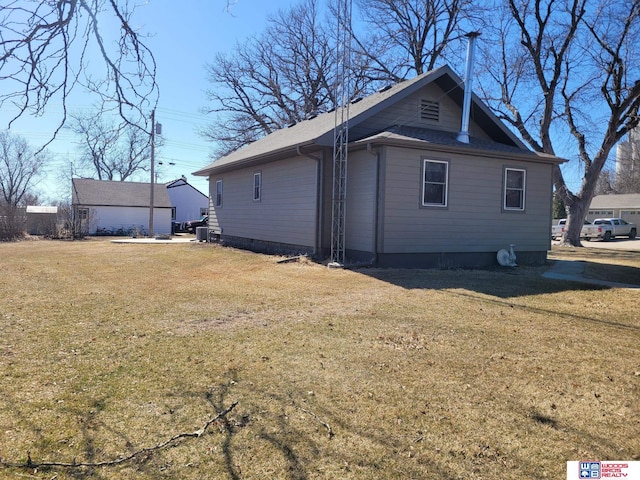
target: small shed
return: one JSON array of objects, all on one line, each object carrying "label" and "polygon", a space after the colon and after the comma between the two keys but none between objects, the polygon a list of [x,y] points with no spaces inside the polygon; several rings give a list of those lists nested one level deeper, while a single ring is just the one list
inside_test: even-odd
[{"label": "small shed", "polygon": [[33,235],[51,235],[55,233],[56,227],[58,208],[57,206],[26,206],[26,225],[25,229],[28,234]]}]

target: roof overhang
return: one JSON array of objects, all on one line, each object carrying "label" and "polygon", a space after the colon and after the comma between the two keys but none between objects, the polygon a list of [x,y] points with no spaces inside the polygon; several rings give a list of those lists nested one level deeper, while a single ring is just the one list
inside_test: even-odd
[{"label": "roof overhang", "polygon": [[252,167],[279,160],[290,158],[294,156],[308,156],[323,149],[322,145],[316,145],[315,142],[304,142],[262,154],[255,155],[244,158],[231,163],[217,165],[214,163],[200,170],[191,173],[196,176],[208,176],[238,169]]},{"label": "roof overhang", "polygon": [[384,146],[391,146],[408,148],[428,151],[467,155],[489,158],[500,158],[527,161],[529,162],[551,164],[560,164],[568,162],[569,160],[543,153],[539,153],[527,150],[515,150],[504,151],[491,149],[473,145],[473,141],[469,144],[449,145],[431,142],[415,138],[408,137],[391,132],[382,132],[378,134],[352,143],[352,148],[356,149],[369,149]]}]

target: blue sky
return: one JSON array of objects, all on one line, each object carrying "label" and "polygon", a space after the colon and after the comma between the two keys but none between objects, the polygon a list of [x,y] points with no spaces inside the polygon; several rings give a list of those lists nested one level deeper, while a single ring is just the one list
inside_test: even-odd
[{"label": "blue sky", "polygon": [[[148,0],[134,15],[134,25],[153,36],[147,40],[157,62],[157,80],[160,90],[160,97],[155,120],[161,124],[165,145],[158,153],[156,160],[164,164],[157,169],[161,183],[185,175],[192,185],[208,195],[208,183],[205,178],[191,176],[192,172],[210,163],[209,153],[212,146],[196,133],[197,129],[206,125],[212,119],[200,112],[207,104],[206,91],[210,85],[206,78],[205,64],[211,61],[217,52],[229,51],[236,43],[251,35],[262,31],[269,15],[293,5],[295,0],[237,0],[227,9],[227,0]],[[59,200],[70,194],[70,185],[59,178],[71,168],[70,163],[77,160],[78,153],[74,135],[68,130],[63,130],[56,141],[48,149],[57,156],[47,169],[45,179],[38,186],[39,193],[47,200]],[[39,119],[24,117],[12,126],[11,131],[24,137],[35,147],[49,139],[62,107],[55,103],[50,105],[45,116]],[[92,97],[76,91],[68,105],[71,112],[91,111]],[[0,113],[0,127],[5,128],[9,118],[6,111]],[[147,174],[139,181],[150,181]]]},{"label": "blue sky", "polygon": [[[186,176],[189,182],[204,193],[208,193],[208,181],[202,177],[195,177],[190,174],[210,163],[211,144],[197,134],[197,130],[211,121],[212,117],[203,115],[200,110],[208,105],[206,90],[211,86],[206,78],[205,64],[213,60],[217,52],[229,52],[236,43],[264,30],[269,15],[299,2],[297,0],[192,0],[147,0],[136,12],[133,23],[139,30],[152,36],[146,40],[157,61],[157,81],[161,92],[155,119],[163,126],[164,145],[155,158],[164,165],[156,167],[159,182],[163,182]],[[45,180],[37,185],[43,201],[65,199],[70,193],[68,175],[72,163],[78,160],[78,148],[74,135],[68,130],[63,130],[49,149],[56,157],[47,169]],[[25,137],[32,145],[37,146],[48,140],[61,112],[61,106],[52,103],[47,110],[48,114],[39,119],[24,117],[12,126],[12,131]],[[92,98],[78,90],[68,103],[69,110],[76,113],[92,111]],[[579,162],[573,161],[564,167],[565,177],[572,187],[578,187],[581,177]],[[4,128],[9,120],[8,111],[0,112],[0,128]],[[146,174],[135,180],[150,181]],[[67,180],[62,179],[66,172]]]}]

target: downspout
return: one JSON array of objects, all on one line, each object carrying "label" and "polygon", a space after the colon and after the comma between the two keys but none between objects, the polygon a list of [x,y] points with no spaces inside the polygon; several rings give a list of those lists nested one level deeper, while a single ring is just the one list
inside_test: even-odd
[{"label": "downspout", "polygon": [[321,222],[323,211],[323,204],[322,191],[323,179],[322,158],[311,154],[302,152],[299,145],[295,147],[297,155],[308,158],[316,162],[316,217],[315,221],[316,229],[315,236],[314,255],[318,255],[321,250],[321,245],[322,227]]},{"label": "downspout", "polygon": [[373,149],[371,144],[369,141],[366,147],[368,153],[375,157],[376,164],[375,187],[374,209],[373,228],[373,246],[372,244],[373,254],[372,263],[377,265],[378,259],[378,237],[379,233],[378,229],[379,223],[379,207],[380,185],[379,181],[380,177],[380,157],[379,152]]},{"label": "downspout", "polygon": [[466,73],[464,81],[464,85],[463,108],[461,122],[461,129],[457,137],[457,140],[462,143],[469,144],[469,122],[472,93],[472,82],[474,55],[475,39],[480,36],[480,32],[470,32],[465,35],[468,39],[467,55],[466,60]]}]

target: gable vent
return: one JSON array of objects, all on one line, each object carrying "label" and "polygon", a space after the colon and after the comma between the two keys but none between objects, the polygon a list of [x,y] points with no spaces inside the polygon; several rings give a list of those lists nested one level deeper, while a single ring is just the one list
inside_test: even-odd
[{"label": "gable vent", "polygon": [[439,122],[439,102],[423,99],[421,99],[420,104],[420,119],[423,120],[433,122]]}]

